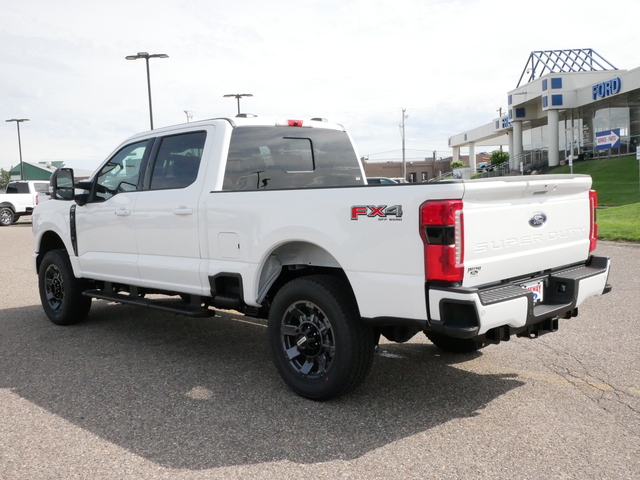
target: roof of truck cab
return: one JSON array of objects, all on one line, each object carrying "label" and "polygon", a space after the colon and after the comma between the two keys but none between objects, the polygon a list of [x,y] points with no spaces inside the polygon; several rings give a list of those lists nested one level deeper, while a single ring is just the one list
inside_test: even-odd
[{"label": "roof of truck cab", "polygon": [[213,125],[226,122],[233,127],[248,126],[280,126],[296,128],[319,128],[345,131],[344,127],[337,123],[327,121],[324,119],[305,119],[297,117],[275,118],[277,117],[262,117],[254,116],[252,117],[222,117],[209,119],[163,127],[139,133],[131,137],[131,139],[142,136],[146,137],[161,134],[178,130],[189,130],[196,129],[200,126]]}]

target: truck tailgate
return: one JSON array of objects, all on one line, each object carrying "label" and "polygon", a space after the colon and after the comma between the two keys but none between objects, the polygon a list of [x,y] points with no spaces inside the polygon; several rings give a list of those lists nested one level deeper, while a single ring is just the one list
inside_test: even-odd
[{"label": "truck tailgate", "polygon": [[511,177],[465,182],[464,205],[464,275],[463,286],[472,287],[532,274],[546,270],[586,260],[589,254],[591,221],[589,191],[592,182],[589,176],[550,176],[540,177]]}]

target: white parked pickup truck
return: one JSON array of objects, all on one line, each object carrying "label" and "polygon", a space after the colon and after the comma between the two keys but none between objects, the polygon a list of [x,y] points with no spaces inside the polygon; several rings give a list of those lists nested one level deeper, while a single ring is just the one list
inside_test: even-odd
[{"label": "white parked pickup truck", "polygon": [[72,169],[58,169],[51,178],[51,200],[40,205],[34,214],[35,262],[43,308],[50,321],[65,326],[85,319],[95,298],[189,315],[212,316],[214,308],[235,309],[247,315],[268,318],[268,335],[274,363],[289,388],[309,399],[324,400],[352,391],[368,374],[380,335],[400,343],[423,331],[434,344],[448,351],[469,351],[508,340],[513,335],[533,338],[558,329],[560,318],[574,318],[585,299],[608,292],[609,259],[592,255],[597,239],[595,212],[597,198],[588,175],[517,177],[388,186],[367,186],[361,162],[344,127],[321,120],[270,120],[258,118],[213,119],[155,130],[134,136],[120,145],[88,180],[75,183]]},{"label": "white parked pickup truck", "polygon": [[14,181],[7,184],[6,193],[0,195],[0,226],[7,226],[13,224],[19,217],[24,216],[31,215],[33,210],[38,203],[38,194],[48,192],[49,185],[49,181]]}]

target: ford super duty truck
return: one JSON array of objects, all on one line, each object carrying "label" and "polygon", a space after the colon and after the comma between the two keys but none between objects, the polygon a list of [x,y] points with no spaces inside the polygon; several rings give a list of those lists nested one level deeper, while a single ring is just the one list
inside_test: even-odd
[{"label": "ford super duty truck", "polygon": [[344,127],[321,120],[272,120],[238,117],[166,127],[137,135],[122,143],[88,180],[75,183],[72,169],[58,169],[51,178],[51,200],[38,205],[32,222],[35,241],[34,267],[39,276],[39,291],[45,313],[55,324],[66,325],[85,320],[94,299],[144,306],[187,315],[212,316],[214,308],[238,310],[246,315],[268,319],[268,336],[274,364],[288,387],[304,397],[322,401],[353,390],[368,374],[380,334],[391,341],[404,342],[421,332],[444,350],[463,352],[506,341],[513,335],[533,338],[558,329],[560,319],[573,318],[585,300],[608,292],[609,258],[592,255],[597,243],[596,196],[589,176],[571,175],[512,177],[389,186],[367,186],[361,162]]},{"label": "ford super duty truck", "polygon": [[39,198],[38,194],[48,192],[49,185],[49,181],[12,181],[7,186],[6,193],[0,195],[0,226],[7,226],[16,222],[19,217],[31,215],[33,210],[38,203]]}]

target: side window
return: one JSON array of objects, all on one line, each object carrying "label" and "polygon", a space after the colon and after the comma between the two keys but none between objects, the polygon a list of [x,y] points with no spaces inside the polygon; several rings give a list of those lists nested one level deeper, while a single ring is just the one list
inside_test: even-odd
[{"label": "side window", "polygon": [[49,183],[34,183],[34,187],[37,193],[48,193],[49,191]]},{"label": "side window", "polygon": [[101,168],[96,177],[96,184],[94,196],[94,201],[104,201],[121,192],[137,191],[140,178],[140,173],[143,160],[150,141],[146,140],[125,147],[119,151]]},{"label": "side window", "polygon": [[184,188],[195,182],[199,169],[206,138],[206,132],[194,132],[192,133],[170,136],[162,138],[153,168],[150,186],[151,190]]}]

